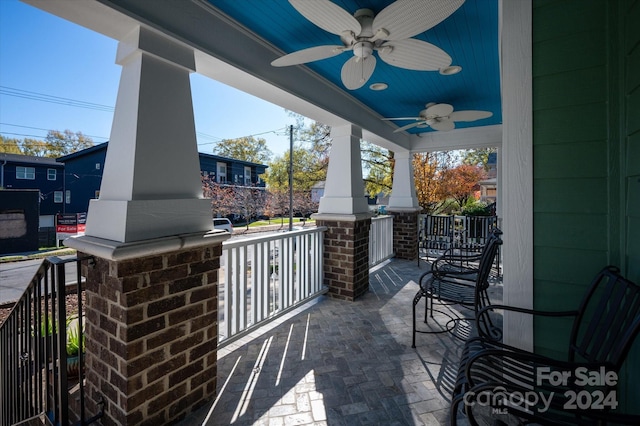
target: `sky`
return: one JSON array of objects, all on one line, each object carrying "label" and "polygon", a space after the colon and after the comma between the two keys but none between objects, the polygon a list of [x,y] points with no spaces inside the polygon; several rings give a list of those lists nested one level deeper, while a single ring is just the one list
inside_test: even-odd
[{"label": "sky", "polygon": [[[48,130],[80,132],[92,138],[96,144],[109,140],[121,69],[115,62],[117,41],[62,19],[16,0],[0,0],[0,134],[6,138],[25,138],[44,139]],[[272,154],[280,156],[290,148],[287,127],[296,123],[285,109],[195,73],[191,77],[196,132],[199,152],[212,153],[213,143],[220,140],[252,136],[265,139]]]}]

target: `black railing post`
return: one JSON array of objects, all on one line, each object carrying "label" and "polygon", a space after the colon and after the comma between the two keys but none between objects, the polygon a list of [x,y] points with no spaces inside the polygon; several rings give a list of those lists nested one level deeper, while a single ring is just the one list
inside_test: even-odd
[{"label": "black railing post", "polygon": [[56,257],[51,259],[55,266],[56,280],[56,287],[55,292],[57,296],[57,315],[58,325],[57,366],[55,363],[53,368],[57,370],[59,378],[56,383],[57,387],[58,398],[57,405],[59,409],[59,425],[65,425],[69,424],[68,401],[67,360],[66,348],[67,344],[66,327],[67,323],[66,306],[65,269],[65,263]]}]

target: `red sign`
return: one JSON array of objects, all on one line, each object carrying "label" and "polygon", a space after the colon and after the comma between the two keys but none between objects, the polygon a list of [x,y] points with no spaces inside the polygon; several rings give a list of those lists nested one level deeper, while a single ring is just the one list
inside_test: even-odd
[{"label": "red sign", "polygon": [[56,214],[56,233],[59,234],[58,239],[60,239],[71,236],[79,234],[84,234],[86,225],[86,213],[72,214]]}]

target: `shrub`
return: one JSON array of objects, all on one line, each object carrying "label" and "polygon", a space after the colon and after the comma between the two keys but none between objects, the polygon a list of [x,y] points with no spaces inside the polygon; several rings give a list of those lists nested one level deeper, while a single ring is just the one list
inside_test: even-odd
[{"label": "shrub", "polygon": [[490,216],[491,212],[485,203],[481,202],[475,202],[465,205],[462,209],[462,215],[467,216]]}]

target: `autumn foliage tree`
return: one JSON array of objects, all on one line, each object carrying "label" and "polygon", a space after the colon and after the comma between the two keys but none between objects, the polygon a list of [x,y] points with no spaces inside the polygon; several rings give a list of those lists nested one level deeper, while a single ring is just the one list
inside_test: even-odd
[{"label": "autumn foliage tree", "polygon": [[425,214],[432,214],[436,213],[442,208],[448,197],[443,173],[453,167],[454,158],[450,152],[427,152],[415,154],[413,158],[414,178],[416,190],[416,194],[420,206]]},{"label": "autumn foliage tree", "polygon": [[447,195],[455,200],[460,208],[464,206],[472,196],[474,190],[477,186],[479,181],[485,177],[485,172],[481,166],[466,164],[462,164],[450,169],[444,170],[441,174],[443,189]]}]

